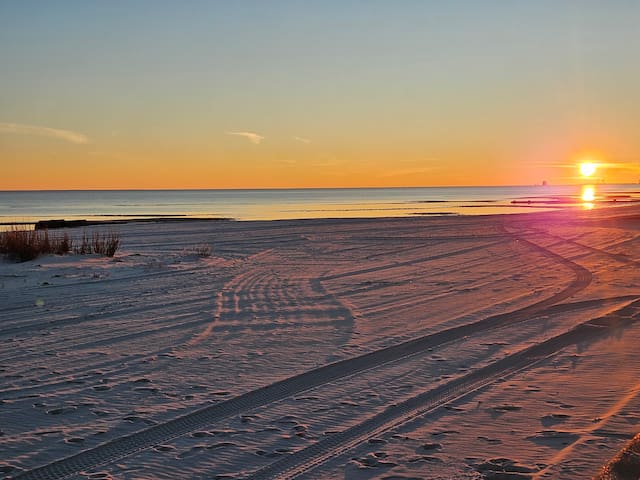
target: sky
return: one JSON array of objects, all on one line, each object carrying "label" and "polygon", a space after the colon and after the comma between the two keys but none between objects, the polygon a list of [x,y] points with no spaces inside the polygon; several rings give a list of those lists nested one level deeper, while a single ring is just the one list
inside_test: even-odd
[{"label": "sky", "polygon": [[403,186],[567,184],[584,182],[577,165],[587,157],[599,165],[592,181],[630,183],[640,181],[640,2],[635,0],[441,1],[127,1],[0,1],[0,189],[275,188]]}]

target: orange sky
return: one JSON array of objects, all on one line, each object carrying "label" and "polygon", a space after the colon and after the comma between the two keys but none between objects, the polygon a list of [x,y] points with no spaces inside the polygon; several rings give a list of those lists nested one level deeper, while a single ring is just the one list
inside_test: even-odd
[{"label": "orange sky", "polygon": [[640,58],[640,36],[635,23],[640,7],[624,2],[585,2],[561,4],[550,0],[521,5],[477,2],[446,4],[371,5],[331,2],[321,6],[291,2],[227,4],[194,1],[189,7],[144,3],[126,6],[127,16],[115,6],[71,2],[33,7],[21,3],[2,5],[0,55],[4,67],[0,91],[0,189],[233,188],[487,185],[562,184],[582,182],[577,165],[588,154],[601,165],[593,181],[632,183],[640,178],[638,122],[640,65],[628,59]]}]

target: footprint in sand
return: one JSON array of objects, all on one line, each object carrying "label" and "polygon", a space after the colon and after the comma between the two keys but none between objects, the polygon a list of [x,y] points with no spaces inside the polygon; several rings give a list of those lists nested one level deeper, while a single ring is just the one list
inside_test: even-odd
[{"label": "footprint in sand", "polygon": [[499,439],[495,439],[484,436],[477,436],[478,440],[481,440],[489,444],[494,445],[500,444],[504,443]]},{"label": "footprint in sand", "polygon": [[238,445],[232,442],[219,442],[205,447],[209,450],[213,450],[228,447],[235,447]]},{"label": "footprint in sand", "polygon": [[112,480],[113,478],[109,473],[105,472],[97,472],[95,473],[91,473],[87,474],[87,478],[90,480]]},{"label": "footprint in sand", "polygon": [[137,392],[147,393],[151,393],[154,394],[159,392],[159,389],[155,387],[137,387],[133,389],[133,390]]},{"label": "footprint in sand", "polygon": [[439,430],[441,431],[432,432],[431,435],[436,437],[449,435],[454,434],[459,434],[460,432],[456,430]]},{"label": "footprint in sand", "polygon": [[305,425],[300,424],[295,426],[292,429],[295,435],[301,437],[305,437],[307,432],[307,426]]},{"label": "footprint in sand", "polygon": [[580,436],[572,432],[553,430],[545,430],[538,432],[534,435],[525,438],[537,444],[559,449],[567,445],[574,443]]},{"label": "footprint in sand", "polygon": [[540,420],[543,426],[550,426],[563,422],[572,417],[567,414],[557,413],[554,413],[543,416]]},{"label": "footprint in sand", "polygon": [[503,404],[505,405],[500,405],[494,406],[488,409],[489,412],[492,418],[496,418],[501,416],[509,412],[513,412],[521,410],[522,408],[521,406],[508,404]]},{"label": "footprint in sand", "polygon": [[365,457],[357,458],[352,459],[357,465],[359,469],[378,468],[391,468],[397,466],[398,464],[394,462],[386,461],[381,461],[377,455],[373,454],[370,454]]},{"label": "footprint in sand", "polygon": [[196,445],[188,450],[177,455],[177,459],[182,459],[187,458],[195,454],[199,453],[207,448],[205,445]]},{"label": "footprint in sand", "polygon": [[65,442],[71,444],[80,444],[84,442],[85,440],[84,438],[78,437],[73,437],[71,438],[65,439]]},{"label": "footprint in sand", "polygon": [[442,449],[442,444],[435,442],[429,442],[424,444],[419,447],[419,450],[424,451],[433,451]]},{"label": "footprint in sand", "polygon": [[155,449],[155,450],[160,452],[164,452],[176,450],[174,449],[176,448],[170,445],[159,445],[153,448]]},{"label": "footprint in sand", "polygon": [[370,438],[368,441],[368,443],[373,444],[381,444],[383,445],[388,443],[386,440],[378,438]]},{"label": "footprint in sand", "polygon": [[484,479],[492,479],[507,478],[515,480],[527,480],[533,477],[530,475],[538,471],[538,467],[530,467],[520,464],[516,461],[508,458],[493,458],[485,461],[479,464],[475,465],[476,470],[482,474]]},{"label": "footprint in sand", "polygon": [[47,415],[58,415],[72,412],[78,409],[74,406],[68,406],[66,407],[62,407],[46,410]]}]

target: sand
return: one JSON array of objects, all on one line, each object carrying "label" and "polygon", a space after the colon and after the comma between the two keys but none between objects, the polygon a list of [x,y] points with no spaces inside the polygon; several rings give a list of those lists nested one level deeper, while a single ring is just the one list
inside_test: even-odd
[{"label": "sand", "polygon": [[[189,478],[506,479],[589,479],[638,432],[640,420],[640,368],[636,347],[640,341],[640,208],[620,207],[599,210],[469,217],[239,222],[188,222],[87,227],[87,231],[106,229],[119,232],[123,245],[114,258],[91,256],[47,256],[23,264],[0,263],[0,475],[10,478],[161,479]],[[203,244],[212,246],[211,256],[201,256]]]}]

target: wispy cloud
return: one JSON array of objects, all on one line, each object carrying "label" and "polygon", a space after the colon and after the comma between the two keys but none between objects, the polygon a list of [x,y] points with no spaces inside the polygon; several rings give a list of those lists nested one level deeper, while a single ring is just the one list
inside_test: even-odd
[{"label": "wispy cloud", "polygon": [[394,170],[385,172],[379,175],[379,177],[386,178],[391,177],[395,177],[412,175],[426,173],[434,169],[430,167],[423,167],[421,168],[410,168]]},{"label": "wispy cloud", "polygon": [[236,132],[227,131],[225,134],[229,135],[245,137],[246,138],[252,143],[257,145],[261,143],[265,138],[265,137],[253,132],[240,131]]},{"label": "wispy cloud", "polygon": [[[640,171],[640,160],[635,162],[606,162],[594,161],[599,169],[623,170]],[[580,162],[574,163],[532,163],[531,165],[538,167],[563,168],[564,169],[578,170]]]},{"label": "wispy cloud", "polygon": [[311,142],[309,139],[297,136],[293,136],[293,139],[301,143],[308,144],[312,143]]},{"label": "wispy cloud", "polygon": [[77,144],[85,144],[89,143],[89,139],[83,134],[71,131],[46,127],[20,124],[6,123],[0,123],[0,133],[8,133],[32,135],[51,137]]},{"label": "wispy cloud", "polygon": [[312,164],[313,167],[320,168],[327,168],[339,166],[342,163],[336,160],[328,159],[327,160],[316,162]]}]

